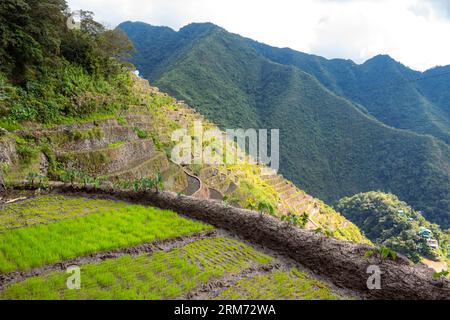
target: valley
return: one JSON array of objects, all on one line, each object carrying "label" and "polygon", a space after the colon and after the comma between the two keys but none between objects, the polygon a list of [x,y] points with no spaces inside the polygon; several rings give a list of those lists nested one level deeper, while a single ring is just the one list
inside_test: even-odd
[{"label": "valley", "polygon": [[[447,67],[438,67],[424,72],[414,71],[384,54],[360,64],[348,60],[324,58],[291,50],[272,47],[230,32],[211,23],[193,23],[177,30],[127,20],[113,29],[95,20],[93,11],[71,10],[66,0],[4,0],[0,8],[0,300],[180,300],[178,314],[207,317],[208,309],[181,303],[190,300],[449,300],[450,294],[448,271],[450,248],[450,142]],[[270,143],[260,137],[260,132],[270,133]],[[240,313],[230,304],[226,314]]]},{"label": "valley", "polygon": [[[273,48],[239,36],[212,24],[190,24],[176,31],[139,22],[125,22],[120,25],[136,46],[136,51],[131,60],[145,77],[164,91],[184,100],[221,128],[280,128],[281,173],[302,189],[332,205],[342,197],[374,190],[392,192],[424,214],[427,219],[445,228],[449,227],[450,149],[448,142],[448,107],[443,98],[433,106],[429,89],[436,86],[444,87],[448,77],[429,77],[437,71],[431,70],[423,75],[408,69],[390,58],[383,56],[377,57],[360,66],[345,60],[330,60],[286,49]],[[410,81],[418,78],[425,78],[421,81]]]}]

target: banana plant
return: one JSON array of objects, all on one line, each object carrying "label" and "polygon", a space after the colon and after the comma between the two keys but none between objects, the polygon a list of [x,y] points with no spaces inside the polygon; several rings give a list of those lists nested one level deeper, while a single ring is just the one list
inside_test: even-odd
[{"label": "banana plant", "polygon": [[258,212],[259,212],[261,217],[266,214],[273,216],[274,214],[274,208],[269,203],[265,202],[260,202],[258,205]]}]

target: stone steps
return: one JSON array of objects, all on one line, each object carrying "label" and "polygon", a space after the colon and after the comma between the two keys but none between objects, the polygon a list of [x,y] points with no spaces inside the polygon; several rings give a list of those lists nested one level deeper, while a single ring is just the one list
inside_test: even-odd
[{"label": "stone steps", "polygon": [[275,177],[263,179],[264,182],[273,187],[282,183],[286,182],[287,181],[280,176],[275,176]]},{"label": "stone steps", "polygon": [[279,186],[273,188],[280,194],[282,194],[286,193],[290,190],[292,191],[290,192],[295,192],[295,190],[292,185],[286,182],[284,184],[280,184]]}]

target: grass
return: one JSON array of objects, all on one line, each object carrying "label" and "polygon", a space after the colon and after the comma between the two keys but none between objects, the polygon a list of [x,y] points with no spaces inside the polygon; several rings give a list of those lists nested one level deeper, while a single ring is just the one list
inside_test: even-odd
[{"label": "grass", "polygon": [[0,299],[42,299],[46,300],[73,299],[105,299],[112,300],[133,299],[137,300],[148,299],[174,299],[213,279],[222,277],[226,273],[236,273],[253,265],[271,262],[271,257],[257,252],[250,247],[235,240],[219,237],[215,237],[196,241],[181,248],[166,252],[157,252],[151,255],[142,255],[134,257],[128,255],[96,264],[89,264],[81,267],[81,290],[69,290],[66,286],[66,282],[69,275],[63,272],[56,272],[43,276],[32,277],[22,282],[14,284],[6,288],[0,295]]},{"label": "grass", "polygon": [[117,141],[119,142],[112,143],[108,145],[108,148],[111,149],[115,149],[127,143],[126,141]]},{"label": "grass", "polygon": [[136,205],[128,205],[122,208],[108,209],[98,213],[48,224],[40,224],[25,228],[8,231],[0,235],[0,273],[10,272],[18,269],[23,270],[85,255],[99,251],[108,250],[137,245],[143,243],[196,233],[201,231],[213,229],[211,226],[180,217],[174,212]]},{"label": "grass", "polygon": [[73,218],[95,213],[104,213],[125,208],[126,204],[121,202],[83,198],[78,198],[66,197],[57,195],[45,196],[29,199],[19,203],[10,204],[0,211],[0,232],[4,232],[13,229],[32,226],[32,225],[59,221],[60,220]]},{"label": "grass", "polygon": [[147,139],[149,135],[148,132],[138,127],[136,127],[133,129],[135,133],[138,137],[140,139]]},{"label": "grass", "polygon": [[250,278],[245,278],[238,281],[235,286],[229,288],[224,291],[216,298],[226,300],[334,300],[339,299],[328,286],[318,280],[312,278],[305,273],[294,268],[289,271],[275,271],[265,275],[260,275]]}]

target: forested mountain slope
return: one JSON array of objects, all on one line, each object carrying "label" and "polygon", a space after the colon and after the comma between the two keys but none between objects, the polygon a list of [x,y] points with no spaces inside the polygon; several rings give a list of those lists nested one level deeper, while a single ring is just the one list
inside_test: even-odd
[{"label": "forested mountain slope", "polygon": [[[346,217],[358,225],[371,240],[380,245],[383,245],[397,252],[404,254],[417,263],[422,257],[424,257],[434,260],[440,260],[447,261],[450,256],[448,252],[450,236],[450,231],[444,232],[436,224],[431,224],[419,213],[414,210],[405,203],[400,201],[395,195],[378,192],[369,192],[355,195],[355,196],[341,199],[338,203],[337,207]],[[429,246],[430,240],[436,240],[438,245],[434,248]]]},{"label": "forested mountain slope", "polygon": [[338,59],[330,60],[320,57],[306,54],[289,49],[281,49],[268,46],[251,40],[247,40],[250,45],[263,55],[273,61],[286,65],[292,65],[316,77],[321,83],[334,92],[358,104],[379,120],[392,127],[410,130],[419,133],[432,135],[450,144],[450,122],[448,97],[450,89],[449,85],[450,77],[448,67],[436,68],[423,73],[410,69],[386,55],[379,55],[359,65],[349,60],[342,60]]},{"label": "forested mountain slope", "polygon": [[120,26],[134,43],[137,53],[133,61],[144,75],[162,89],[186,101],[223,128],[251,127],[280,129],[281,173],[312,194],[329,202],[333,202],[344,196],[372,190],[382,190],[394,193],[417,209],[422,210],[428,219],[445,227],[449,226],[450,202],[450,147],[439,139],[387,126],[365,111],[365,107],[337,94],[344,94],[337,84],[325,83],[325,77],[316,77],[301,70],[297,66],[270,60],[270,55],[264,55],[246,39],[228,32],[211,24],[193,24],[183,28],[178,32],[165,28],[152,27],[142,23],[126,23]]},{"label": "forested mountain slope", "polygon": [[[291,182],[262,166],[245,162],[217,165],[181,165],[172,161],[171,152],[175,144],[171,136],[176,129],[184,129],[190,132],[195,122],[201,120],[206,128],[218,128],[211,122],[204,121],[203,116],[185,104],[150,86],[147,81],[133,74],[134,66],[123,61],[133,46],[120,29],[109,30],[94,20],[92,13],[82,11],[80,28],[71,29],[64,23],[69,13],[64,0],[50,0],[46,2],[33,2],[25,6],[13,1],[0,5],[0,16],[7,32],[1,34],[4,45],[0,53],[0,60],[6,62],[0,66],[0,191],[25,181],[45,187],[49,181],[103,185],[113,188],[137,189],[155,187],[203,199],[223,200],[233,205],[288,218],[302,227],[319,231],[343,240],[368,242],[359,229],[328,206],[295,187]],[[18,29],[25,37],[17,42],[14,36]],[[35,30],[40,30],[53,38],[43,38]],[[229,142],[227,150],[235,150]],[[204,140],[206,146],[215,142]],[[32,51],[39,56],[29,55]],[[16,8],[14,12],[7,9]],[[41,23],[40,29],[35,26]]]}]

